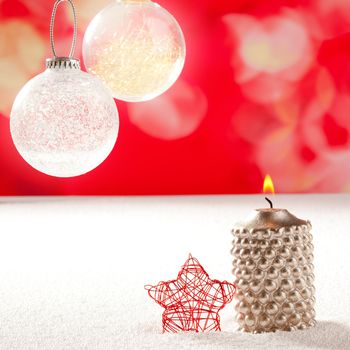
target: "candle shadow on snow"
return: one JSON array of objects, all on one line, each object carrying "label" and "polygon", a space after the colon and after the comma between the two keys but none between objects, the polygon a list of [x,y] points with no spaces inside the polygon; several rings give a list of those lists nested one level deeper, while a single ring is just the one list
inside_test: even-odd
[{"label": "candle shadow on snow", "polygon": [[[306,347],[310,347],[322,349],[327,350],[331,350],[335,349],[340,350],[350,350],[350,328],[340,323],[331,321],[318,321],[316,326],[310,329],[302,331],[297,331],[297,337],[295,332],[290,332],[287,338],[288,342],[292,343],[296,345],[302,345]],[[276,335],[280,336],[282,333],[284,338],[286,334],[284,333],[277,332]]]}]

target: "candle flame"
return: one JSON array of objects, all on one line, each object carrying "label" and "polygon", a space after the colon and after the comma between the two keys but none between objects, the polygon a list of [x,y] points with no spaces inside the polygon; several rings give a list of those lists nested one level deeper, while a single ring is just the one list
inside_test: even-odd
[{"label": "candle flame", "polygon": [[263,191],[264,193],[268,193],[275,194],[275,191],[273,182],[270,176],[270,175],[267,174],[265,177],[263,187]]}]

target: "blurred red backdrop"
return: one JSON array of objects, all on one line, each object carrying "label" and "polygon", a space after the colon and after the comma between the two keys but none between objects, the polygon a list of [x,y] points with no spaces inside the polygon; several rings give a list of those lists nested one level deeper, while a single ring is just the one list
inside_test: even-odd
[{"label": "blurred red backdrop", "polygon": [[[184,70],[178,82],[162,96],[148,103],[132,104],[116,101],[120,115],[120,132],[116,147],[106,161],[94,171],[79,177],[68,179],[55,178],[39,173],[24,162],[15,149],[9,133],[9,114],[14,97],[27,80],[44,70],[44,59],[51,56],[49,45],[49,20],[54,0],[0,0],[0,195],[61,194],[159,194],[250,193],[261,192],[262,180],[267,172],[273,177],[278,192],[350,192],[350,2],[346,0],[214,0],[159,0],[158,2],[175,16],[183,29],[187,45],[187,59]],[[80,59],[81,41],[85,28],[94,15],[110,1],[103,0],[75,0],[79,22],[79,37],[77,55]],[[72,33],[72,19],[67,7],[62,6],[58,12],[56,31],[58,52],[69,46]]]}]

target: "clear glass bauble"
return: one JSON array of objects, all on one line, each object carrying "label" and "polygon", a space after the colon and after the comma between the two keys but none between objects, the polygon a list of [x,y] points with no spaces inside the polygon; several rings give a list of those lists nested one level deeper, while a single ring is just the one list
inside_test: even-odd
[{"label": "clear glass bauble", "polygon": [[98,75],[110,89],[114,97],[118,99],[131,102],[146,101],[154,98],[169,89],[179,76],[184,66],[186,49],[184,37],[179,25],[173,16],[159,5],[149,0],[116,0],[96,15],[89,25],[85,33],[83,44],[83,56],[85,66],[89,72]]},{"label": "clear glass bauble", "polygon": [[114,147],[117,138],[119,125],[118,112],[114,101],[109,91],[99,79],[78,69],[56,68],[51,68],[31,79],[21,90],[16,98],[11,112],[10,123],[11,134],[16,148],[26,162],[39,171],[57,177],[71,177],[81,175],[90,171],[95,168],[104,161]]}]

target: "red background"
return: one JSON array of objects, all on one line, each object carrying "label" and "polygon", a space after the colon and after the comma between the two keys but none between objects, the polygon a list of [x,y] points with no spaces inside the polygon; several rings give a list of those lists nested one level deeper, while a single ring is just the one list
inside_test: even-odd
[{"label": "red background", "polygon": [[[260,192],[264,175],[268,172],[273,178],[278,192],[344,192],[350,190],[350,6],[349,0],[231,0],[158,0],[160,4],[175,16],[183,29],[187,45],[187,58],[184,70],[178,82],[164,95],[150,102],[139,104],[132,104],[116,101],[120,116],[120,132],[116,147],[106,161],[94,171],[76,178],[60,179],[41,174],[24,162],[15,149],[9,133],[9,112],[15,95],[27,80],[44,70],[44,59],[51,56],[49,48],[49,22],[53,1],[2,0],[0,7],[0,195],[87,194],[168,194],[251,193]],[[80,58],[82,36],[89,21],[108,1],[77,0],[79,35],[77,54]],[[72,31],[72,20],[67,7],[61,6],[56,24],[56,39],[59,50],[68,49]]]}]

